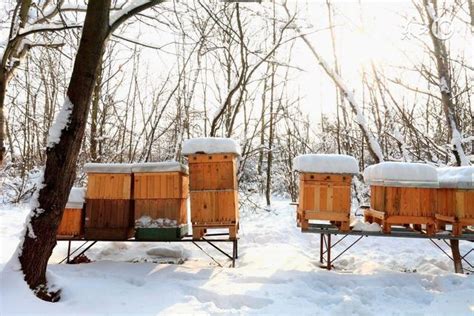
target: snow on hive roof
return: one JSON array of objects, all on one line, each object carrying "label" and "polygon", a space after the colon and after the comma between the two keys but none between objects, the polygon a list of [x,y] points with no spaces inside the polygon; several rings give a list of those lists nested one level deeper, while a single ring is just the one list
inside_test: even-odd
[{"label": "snow on hive roof", "polygon": [[66,208],[82,208],[85,201],[85,188],[79,187],[73,187],[70,192],[66,206]]},{"label": "snow on hive roof", "polygon": [[330,154],[308,154],[298,156],[293,160],[294,166],[294,170],[301,172],[327,173],[346,174],[355,174],[359,172],[358,163],[354,157],[346,155]]},{"label": "snow on hive roof", "polygon": [[175,161],[167,161],[163,162],[157,162],[137,163],[133,164],[132,168],[132,172],[138,173],[141,172],[162,172],[160,173],[169,172],[177,172],[188,173],[188,168],[187,166]]},{"label": "snow on hive roof", "polygon": [[455,188],[470,189],[474,189],[474,166],[467,166],[465,167],[446,167],[437,169],[440,187],[445,188]]},{"label": "snow on hive roof", "polygon": [[131,173],[132,171],[132,164],[109,163],[108,163],[88,163],[84,165],[84,171],[87,173]]},{"label": "snow on hive roof", "polygon": [[369,184],[377,184],[387,186],[399,186],[422,187],[438,187],[438,176],[435,168],[429,165],[420,163],[388,162],[383,162],[378,164],[367,167],[364,171],[364,179]]},{"label": "snow on hive roof", "polygon": [[226,153],[232,153],[236,154],[240,156],[241,152],[239,144],[234,140],[230,138],[209,137],[207,138],[197,138],[185,140],[182,147],[182,155],[189,155],[199,153],[211,154]]}]

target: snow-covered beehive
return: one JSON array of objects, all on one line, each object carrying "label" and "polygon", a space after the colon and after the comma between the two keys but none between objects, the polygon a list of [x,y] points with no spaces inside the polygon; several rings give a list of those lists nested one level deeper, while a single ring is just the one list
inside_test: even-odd
[{"label": "snow-covered beehive", "polygon": [[88,176],[88,182],[86,194],[85,239],[111,240],[125,240],[133,236],[134,221],[132,200],[132,164],[125,164],[89,163],[84,166],[84,170]]},{"label": "snow-covered beehive", "polygon": [[83,208],[85,200],[85,189],[78,187],[73,187],[70,192],[66,206],[64,210],[60,224],[58,228],[57,235],[59,238],[64,237],[80,237],[83,233],[83,217]]},{"label": "snow-covered beehive", "polygon": [[231,238],[236,238],[238,223],[238,195],[237,172],[237,161],[240,154],[240,147],[233,139],[227,138],[222,138],[211,137],[207,138],[201,138],[191,139],[184,141],[182,149],[182,154],[188,157],[191,206],[191,221],[193,225],[193,238],[201,238],[206,228],[220,227],[229,228],[229,234]]},{"label": "snow-covered beehive", "polygon": [[437,191],[437,200],[436,221],[438,230],[445,229],[446,224],[452,224],[452,232],[454,236],[462,234],[463,227],[467,226],[474,225],[474,167],[446,167],[437,169],[438,174],[439,186],[440,187]]},{"label": "snow-covered beehive", "polygon": [[135,218],[135,238],[142,240],[168,240],[179,239],[187,234],[187,201],[189,189],[188,167],[175,161],[166,161],[168,162],[144,163],[133,164],[132,169],[134,181],[133,190],[133,198]]},{"label": "snow-covered beehive", "polygon": [[370,222],[374,221],[383,225],[383,231],[390,234],[392,225],[407,225],[412,224],[416,229],[421,229],[421,225],[426,225],[426,230],[429,235],[435,232],[434,217],[436,209],[436,191],[439,185],[436,169],[432,166],[420,163],[384,162],[365,168],[364,181],[371,186],[371,207],[365,211],[365,220]]},{"label": "snow-covered beehive", "polygon": [[351,190],[352,176],[359,172],[357,160],[353,157],[345,155],[329,154],[309,154],[299,156],[294,159],[294,169],[300,173],[300,182],[299,201],[297,213],[297,221],[303,230],[308,229],[309,220],[327,220],[335,223],[342,230],[347,232],[350,228]]}]

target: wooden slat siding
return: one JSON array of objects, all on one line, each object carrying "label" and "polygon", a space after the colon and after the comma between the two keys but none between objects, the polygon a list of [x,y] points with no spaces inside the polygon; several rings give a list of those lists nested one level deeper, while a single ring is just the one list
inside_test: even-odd
[{"label": "wooden slat siding", "polygon": [[377,212],[365,211],[366,218],[379,218],[384,226],[384,232],[390,233],[390,226],[394,224],[412,224],[417,225],[424,224],[428,225],[427,228],[428,234],[434,234],[435,215],[438,210],[438,201],[444,198],[439,196],[438,189],[432,188],[402,187],[393,187],[377,186],[371,185],[371,209]]},{"label": "wooden slat siding", "polygon": [[182,173],[176,172],[170,173],[134,173],[134,182],[133,199],[157,199],[162,198],[166,199],[181,198],[187,198],[189,193],[188,185],[189,181],[188,176]]},{"label": "wooden slat siding", "polygon": [[135,231],[131,228],[95,228],[85,228],[84,238],[87,240],[126,240],[132,237]]},{"label": "wooden slat siding", "polygon": [[464,218],[471,220],[474,219],[474,190],[461,190],[462,193],[463,191],[465,204],[464,213]]},{"label": "wooden slat siding", "polygon": [[203,190],[238,190],[237,179],[237,156],[232,154],[215,154],[213,155],[199,154],[188,156],[189,168],[189,172],[190,176],[189,181],[190,190],[194,191]]},{"label": "wooden slat siding", "polygon": [[299,210],[302,214],[302,221],[301,226],[303,231],[307,225],[307,221],[314,219],[336,221],[348,224],[341,229],[348,230],[349,228],[348,222],[350,213],[351,201],[351,187],[352,175],[308,173],[300,173],[300,185]]},{"label": "wooden slat siding", "polygon": [[63,213],[62,219],[58,228],[57,235],[66,236],[79,236],[83,234],[83,209],[78,209],[66,208]]},{"label": "wooden slat siding", "polygon": [[456,210],[455,215],[456,219],[460,219],[465,218],[465,206],[466,208],[465,201],[465,195],[463,191],[461,190],[457,190],[456,193]]},{"label": "wooden slat siding", "polygon": [[202,225],[209,223],[236,223],[238,220],[238,191],[234,190],[220,191],[190,191],[191,211],[191,220],[193,224]]},{"label": "wooden slat siding", "polygon": [[180,199],[140,199],[134,200],[135,220],[143,216],[148,216],[154,219],[162,218],[166,218],[178,221],[179,224],[187,224],[187,199],[182,198]]},{"label": "wooden slat siding", "polygon": [[88,182],[86,194],[86,197],[90,199],[131,199],[131,186],[132,178],[131,174],[114,174],[92,173],[88,173]]},{"label": "wooden slat siding", "polygon": [[446,188],[439,188],[441,189],[437,189],[437,214],[445,216],[455,216],[456,200],[456,189]]},{"label": "wooden slat siding", "polygon": [[130,200],[117,200],[95,199],[86,199],[86,213],[85,228],[122,228],[133,227],[133,213]]}]

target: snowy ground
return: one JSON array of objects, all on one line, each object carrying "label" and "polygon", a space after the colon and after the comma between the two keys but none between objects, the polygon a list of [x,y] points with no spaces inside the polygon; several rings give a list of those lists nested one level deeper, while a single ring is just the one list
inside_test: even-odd
[{"label": "snowy ground", "polygon": [[[288,201],[277,201],[271,213],[264,211],[248,212],[242,215],[239,251],[240,257],[235,268],[220,268],[208,257],[190,244],[118,243],[103,243],[91,249],[88,254],[94,263],[74,265],[56,263],[66,255],[66,242],[61,242],[54,251],[49,269],[51,278],[62,290],[62,300],[58,303],[45,303],[34,298],[14,273],[4,268],[16,246],[26,213],[26,209],[18,208],[0,209],[0,252],[1,286],[0,315],[20,313],[35,314],[173,314],[177,313],[218,314],[287,314],[370,315],[380,314],[443,315],[474,315],[474,275],[457,275],[453,273],[451,262],[427,240],[380,238],[364,239],[347,253],[332,272],[319,268],[319,235],[302,234],[294,223],[294,208],[288,205]],[[182,258],[187,258],[183,264],[160,264],[150,250],[159,246],[169,247]],[[462,242],[461,247],[464,252],[472,248],[472,243]],[[206,247],[209,252],[224,261],[215,251]],[[350,237],[342,242],[348,245],[354,237]]]}]

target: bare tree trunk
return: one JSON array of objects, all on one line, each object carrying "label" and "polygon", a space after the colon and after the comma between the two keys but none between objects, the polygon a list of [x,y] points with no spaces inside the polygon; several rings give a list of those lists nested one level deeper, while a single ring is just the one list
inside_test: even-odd
[{"label": "bare tree trunk", "polygon": [[423,0],[424,7],[428,18],[431,39],[433,43],[434,52],[433,52],[437,65],[438,77],[442,103],[448,126],[448,136],[451,141],[453,147],[452,152],[456,160],[457,166],[465,165],[469,165],[469,161],[465,155],[463,150],[460,131],[458,131],[458,126],[454,110],[455,106],[453,102],[451,93],[452,85],[449,69],[449,58],[447,49],[442,39],[439,38],[434,32],[432,27],[435,22],[437,11],[437,0],[432,0],[432,3],[427,0]]},{"label": "bare tree trunk", "polygon": [[[94,87],[93,94],[92,102],[91,117],[90,142],[90,153],[91,161],[95,162],[100,161],[97,152],[97,136],[98,115],[101,91],[101,81],[102,67],[99,67],[97,76],[97,80]],[[101,62],[102,64],[102,57]]]},{"label": "bare tree trunk", "polygon": [[27,231],[25,235],[19,260],[27,282],[31,289],[35,289],[39,297],[46,300],[55,300],[60,299],[56,293],[51,294],[45,291],[47,262],[56,243],[56,233],[71,188],[75,177],[76,163],[84,133],[91,98],[106,40],[109,34],[109,12],[111,0],[95,0],[89,1],[80,43],[69,85],[67,92],[67,96],[73,105],[69,123],[62,131],[59,142],[47,149],[47,158],[44,173],[43,187],[39,192],[37,208],[33,210]]},{"label": "bare tree trunk", "polygon": [[0,167],[3,163],[6,151],[5,142],[5,124],[4,109],[4,105],[6,93],[7,79],[7,75],[5,71],[0,66]]}]

